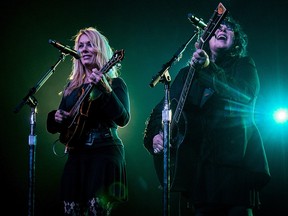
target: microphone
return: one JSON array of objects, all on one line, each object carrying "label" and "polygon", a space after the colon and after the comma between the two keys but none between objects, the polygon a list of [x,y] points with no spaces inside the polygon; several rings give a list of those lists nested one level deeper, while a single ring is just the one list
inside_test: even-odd
[{"label": "microphone", "polygon": [[72,56],[77,59],[79,59],[81,56],[79,52],[73,49],[68,46],[63,45],[60,43],[54,40],[49,39],[49,43],[58,49],[62,52],[66,54],[68,54]]},{"label": "microphone", "polygon": [[194,14],[189,13],[188,16],[189,21],[195,26],[198,28],[201,28],[203,31],[207,25],[203,20],[202,18],[198,18],[193,15]]}]

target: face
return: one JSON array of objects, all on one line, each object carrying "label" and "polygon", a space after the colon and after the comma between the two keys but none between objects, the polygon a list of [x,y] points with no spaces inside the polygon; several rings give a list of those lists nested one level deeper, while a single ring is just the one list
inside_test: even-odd
[{"label": "face", "polygon": [[229,25],[221,24],[219,28],[216,31],[214,36],[210,39],[209,44],[212,55],[214,54],[218,54],[224,51],[228,50],[232,47],[234,39],[234,33],[233,29],[228,26]]},{"label": "face", "polygon": [[78,50],[81,54],[81,59],[80,59],[83,65],[87,68],[91,70],[96,67],[96,63],[95,62],[96,56],[95,49],[87,36],[87,35],[84,34],[80,36],[78,43]]}]

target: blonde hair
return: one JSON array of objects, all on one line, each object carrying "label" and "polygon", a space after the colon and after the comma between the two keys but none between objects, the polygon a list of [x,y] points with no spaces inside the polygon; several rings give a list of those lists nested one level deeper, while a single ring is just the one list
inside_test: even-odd
[{"label": "blonde hair", "polygon": [[[95,62],[100,70],[109,60],[113,55],[113,51],[109,44],[108,39],[94,27],[82,28],[75,36],[71,37],[75,41],[74,48],[76,50],[78,50],[79,43],[79,39],[84,33],[88,37],[92,45],[95,49],[94,51],[96,55]],[[72,71],[69,77],[70,83],[69,81],[69,86],[65,89],[64,96],[68,95],[75,89],[79,87],[84,83],[84,79],[86,75],[84,66],[79,59],[73,59]],[[119,76],[118,69],[115,65],[104,75],[110,80]]]}]

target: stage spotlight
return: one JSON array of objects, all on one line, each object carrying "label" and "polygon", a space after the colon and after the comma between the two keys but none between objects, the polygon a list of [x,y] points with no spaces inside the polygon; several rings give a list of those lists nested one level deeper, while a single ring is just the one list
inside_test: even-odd
[{"label": "stage spotlight", "polygon": [[279,124],[283,124],[287,122],[288,118],[288,109],[284,108],[280,108],[276,110],[273,115],[275,122]]}]

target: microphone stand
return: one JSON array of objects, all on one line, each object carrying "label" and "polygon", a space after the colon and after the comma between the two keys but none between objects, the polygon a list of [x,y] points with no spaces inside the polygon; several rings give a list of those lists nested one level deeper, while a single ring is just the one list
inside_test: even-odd
[{"label": "microphone stand", "polygon": [[171,190],[170,183],[170,147],[169,149],[170,144],[171,128],[170,128],[172,113],[170,107],[170,86],[171,78],[168,71],[176,60],[179,61],[181,58],[183,53],[188,45],[196,35],[197,31],[196,30],[186,43],[181,46],[169,61],[165,64],[163,66],[156,76],[155,75],[149,85],[153,87],[159,82],[164,83],[165,94],[162,113],[163,131],[163,198],[162,196],[163,202],[163,216],[170,216],[170,188]]},{"label": "microphone stand", "polygon": [[14,109],[14,113],[18,113],[22,107],[26,104],[31,107],[30,108],[31,112],[30,119],[30,132],[28,140],[29,148],[29,179],[28,185],[29,183],[28,194],[28,216],[34,216],[35,194],[35,149],[37,140],[37,136],[35,132],[36,130],[36,123],[37,105],[38,103],[36,99],[33,95],[39,90],[48,79],[55,71],[56,67],[58,66],[60,62],[65,60],[65,57],[67,54],[62,53],[57,61],[45,74],[37,83],[35,86],[30,89],[28,93],[22,100]]}]

